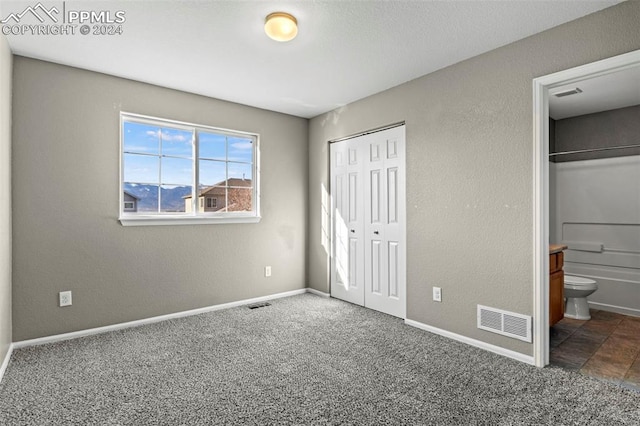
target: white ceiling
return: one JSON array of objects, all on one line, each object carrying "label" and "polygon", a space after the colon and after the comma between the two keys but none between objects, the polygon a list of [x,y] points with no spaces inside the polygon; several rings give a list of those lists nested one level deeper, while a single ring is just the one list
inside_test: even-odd
[{"label": "white ceiling", "polygon": [[[55,6],[61,10],[124,11],[126,16],[122,35],[8,35],[11,50],[16,54],[92,70],[221,99],[309,118],[458,62],[618,3],[621,0],[587,1],[562,0],[460,1],[397,0],[385,1],[305,0],[291,1],[119,1],[42,1],[46,7]],[[298,37],[288,44],[268,40],[263,31],[264,17],[275,10],[293,13],[299,23]],[[16,1],[1,0],[0,19],[36,4],[38,0]]]},{"label": "white ceiling", "polygon": [[[599,76],[563,86],[550,90],[549,103],[549,115],[556,120],[632,106],[640,105],[640,66],[634,66],[623,70]],[[553,94],[577,88],[583,91],[577,94],[558,98]]]}]

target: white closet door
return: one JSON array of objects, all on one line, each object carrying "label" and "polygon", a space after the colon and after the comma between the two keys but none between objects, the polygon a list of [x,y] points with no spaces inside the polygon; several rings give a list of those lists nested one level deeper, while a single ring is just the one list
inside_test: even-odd
[{"label": "white closet door", "polygon": [[[406,318],[406,251],[405,130],[404,125],[337,143],[331,145],[331,165],[332,193],[334,204],[334,258],[332,264],[332,296],[355,303],[402,318]],[[341,288],[351,288],[342,284],[340,271],[346,262],[359,277],[354,289],[362,292],[362,298],[345,297]],[[340,163],[342,158],[357,158],[357,164]],[[343,220],[344,214],[349,214],[347,222]],[[349,152],[347,157],[338,152]],[[343,222],[354,226],[342,226]],[[353,179],[353,172],[358,177]]]},{"label": "white closet door", "polygon": [[362,240],[363,230],[363,198],[362,193],[363,187],[362,176],[363,158],[357,144],[352,139],[338,143],[332,144],[330,148],[331,164],[331,181],[333,233],[331,276],[331,295],[349,302],[364,305],[364,249]]},{"label": "white closet door", "polygon": [[365,239],[365,306],[392,315],[404,318],[406,314],[406,282],[405,227],[405,168],[404,126],[366,135],[365,182],[365,224],[364,229]]}]

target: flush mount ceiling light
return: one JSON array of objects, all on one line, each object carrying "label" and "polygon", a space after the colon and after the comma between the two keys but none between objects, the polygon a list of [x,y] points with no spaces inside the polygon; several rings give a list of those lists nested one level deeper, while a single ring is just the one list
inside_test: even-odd
[{"label": "flush mount ceiling light", "polygon": [[265,32],[271,39],[283,42],[289,41],[296,37],[298,31],[297,26],[297,21],[295,17],[287,13],[281,12],[275,12],[268,15],[265,20],[265,27],[264,25]]}]

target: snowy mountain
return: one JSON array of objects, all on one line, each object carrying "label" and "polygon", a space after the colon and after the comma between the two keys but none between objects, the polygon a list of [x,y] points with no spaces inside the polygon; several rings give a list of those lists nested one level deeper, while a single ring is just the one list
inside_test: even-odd
[{"label": "snowy mountain", "polygon": [[[158,185],[152,185],[129,183],[125,183],[123,190],[138,198],[138,212],[151,211],[157,211],[158,205]],[[184,196],[191,195],[191,186],[179,186],[175,187],[163,187],[161,190],[162,210],[166,212],[185,212],[185,205]]]}]

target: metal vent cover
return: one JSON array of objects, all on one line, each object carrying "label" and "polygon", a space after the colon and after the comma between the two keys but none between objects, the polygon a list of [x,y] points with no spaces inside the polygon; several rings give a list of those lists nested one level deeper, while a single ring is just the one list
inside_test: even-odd
[{"label": "metal vent cover", "polygon": [[576,87],[577,88],[562,91],[560,92],[555,93],[553,96],[560,98],[563,97],[577,94],[582,93],[582,90],[580,88]]},{"label": "metal vent cover", "polygon": [[253,310],[254,309],[270,306],[271,306],[271,304],[267,302],[264,302],[260,303],[256,303],[247,305],[248,308]]},{"label": "metal vent cover", "polygon": [[481,305],[477,305],[477,327],[481,329],[510,337],[532,343],[532,317]]}]

